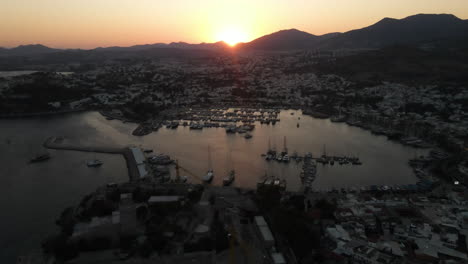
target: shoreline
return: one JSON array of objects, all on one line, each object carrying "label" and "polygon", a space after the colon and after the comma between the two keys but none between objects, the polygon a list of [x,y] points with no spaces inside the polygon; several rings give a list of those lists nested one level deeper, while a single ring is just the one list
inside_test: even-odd
[{"label": "shoreline", "polygon": [[20,113],[4,114],[0,114],[0,119],[19,119],[33,117],[51,116],[64,114],[75,113],[91,111],[94,111],[91,109],[72,109],[68,110],[56,111],[47,112],[27,113]]}]

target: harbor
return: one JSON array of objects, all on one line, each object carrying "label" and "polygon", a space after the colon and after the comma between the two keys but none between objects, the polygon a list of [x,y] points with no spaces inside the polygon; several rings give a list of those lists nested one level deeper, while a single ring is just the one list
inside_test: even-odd
[{"label": "harbor", "polygon": [[[180,166],[191,173],[181,170],[179,176],[185,181],[198,183],[208,170],[213,170],[212,184],[221,186],[231,170],[235,170],[235,180],[228,184],[235,186],[254,189],[259,178],[266,174],[285,180],[288,191],[304,190],[304,181],[300,176],[307,157],[313,163],[317,173],[313,181],[307,184],[308,189],[319,191],[339,190],[343,188],[367,188],[371,186],[393,186],[417,183],[421,172],[410,167],[407,161],[426,152],[406,147],[360,128],[356,128],[335,120],[321,119],[305,115],[299,110],[260,109],[250,108],[214,108],[212,109],[191,109],[165,113],[164,117],[152,120],[155,126],[150,133],[143,137],[135,136],[133,132],[142,128],[141,124],[119,120],[117,113],[86,113],[80,115],[89,117],[86,122],[93,126],[102,136],[97,144],[80,139],[73,139],[80,144],[70,144],[66,133],[65,138],[57,137],[47,140],[43,145],[51,149],[73,150],[83,152],[117,154],[125,158],[129,177],[132,181],[140,178],[143,173],[139,171],[131,150],[124,146],[135,146],[143,152],[140,164],[145,164],[146,173],[162,177],[166,181],[176,180],[177,174],[173,161],[177,160]],[[158,155],[167,155],[171,157],[172,165],[157,165]],[[389,162],[395,165],[395,169],[383,173],[375,168]],[[205,155],[207,146],[211,146],[212,165],[208,168]],[[93,158],[87,161],[88,167],[101,167],[102,162]],[[232,152],[230,162],[223,159],[227,152]],[[387,151],[376,151],[374,145],[383,146]],[[181,148],[172,148],[173,142],[180,143]],[[265,118],[276,122],[266,123]],[[358,142],[368,142],[359,146]],[[106,141],[115,143],[107,144]]]},{"label": "harbor", "polygon": [[[115,119],[111,120],[97,112],[86,112],[61,116],[48,117],[43,119],[2,120],[0,126],[6,137],[1,143],[3,155],[6,159],[7,184],[2,185],[2,193],[15,199],[15,203],[11,205],[6,204],[1,207],[18,215],[29,215],[31,211],[14,208],[43,207],[46,203],[51,210],[35,213],[42,219],[47,219],[48,224],[66,205],[76,202],[78,198],[99,186],[109,183],[129,181],[129,168],[122,152],[127,145],[141,148],[147,158],[164,154],[179,162],[181,179],[187,178],[187,182],[202,183],[195,176],[202,178],[208,172],[207,147],[211,146],[212,169],[214,173],[211,185],[222,186],[224,178],[228,177],[230,170],[235,170],[235,178],[230,186],[256,190],[258,182],[269,185],[280,185],[289,192],[302,192],[304,184],[300,176],[303,169],[303,160],[306,153],[311,152],[314,159],[321,157],[325,144],[327,156],[359,157],[363,164],[359,166],[346,165],[340,166],[338,161],[333,165],[316,164],[316,175],[310,185],[310,191],[331,192],[348,191],[352,192],[388,189],[415,190],[418,179],[407,161],[426,153],[420,150],[405,146],[357,127],[352,127],[344,123],[334,123],[329,120],[313,118],[295,110],[283,110],[277,115],[281,121],[264,125],[259,121],[248,123],[256,127],[245,133],[226,133],[226,127],[216,126],[191,129],[189,125],[179,125],[174,128],[162,127],[142,137],[132,135],[138,124]],[[30,164],[19,172],[12,169],[23,165],[43,149],[44,143],[52,135],[63,136],[63,141],[49,142],[50,160]],[[290,162],[266,161],[262,155],[269,149],[268,142],[282,152],[284,137],[286,137]],[[162,176],[172,180],[176,178],[175,164],[171,163],[161,170]],[[30,199],[18,196],[31,184],[38,190]],[[100,159],[104,164],[97,168],[87,167],[87,161]],[[24,227],[24,242],[30,236],[27,230],[39,228],[33,224],[30,229]],[[148,164],[147,172],[153,173],[158,164]],[[51,233],[55,227],[51,224],[43,233]],[[392,163],[388,170],[378,169]],[[242,127],[244,122],[236,122],[236,127]],[[244,137],[246,133],[253,135],[249,140]],[[5,238],[9,237],[9,231],[4,229]],[[232,153],[230,159],[225,159],[228,152]],[[164,161],[154,157],[155,162]],[[31,241],[40,241],[39,236]],[[96,146],[108,146],[103,149]],[[59,149],[63,147],[75,150]],[[145,153],[146,149],[154,152]],[[178,147],[173,147],[177,141]],[[65,194],[67,198],[61,199]]]}]

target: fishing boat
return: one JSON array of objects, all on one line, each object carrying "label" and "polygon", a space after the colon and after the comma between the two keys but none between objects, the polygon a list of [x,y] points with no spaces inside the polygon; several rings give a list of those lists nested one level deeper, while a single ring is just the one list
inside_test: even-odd
[{"label": "fishing boat", "polygon": [[88,161],[87,164],[88,167],[98,167],[102,165],[103,163],[102,161],[98,159],[93,159],[95,160]]},{"label": "fishing boat", "polygon": [[228,186],[232,184],[235,179],[235,170],[231,170],[228,176],[224,177],[223,180],[223,186]]},{"label": "fishing boat", "polygon": [[248,133],[246,133],[244,137],[244,138],[248,139],[252,138],[252,135]]}]

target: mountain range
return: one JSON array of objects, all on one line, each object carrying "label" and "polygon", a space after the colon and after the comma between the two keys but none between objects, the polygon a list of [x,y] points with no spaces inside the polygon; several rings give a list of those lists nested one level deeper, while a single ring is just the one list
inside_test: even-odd
[{"label": "mountain range", "polygon": [[[449,14],[420,14],[400,19],[385,18],[370,26],[342,33],[331,33],[319,36],[295,29],[283,30],[258,38],[250,42],[237,44],[233,49],[223,42],[192,44],[181,42],[175,42],[168,44],[161,43],[123,47],[114,47],[98,48],[86,51],[99,52],[107,51],[112,52],[139,52],[157,49],[209,50],[218,51],[226,50],[245,51],[283,51],[304,50],[375,49],[395,45],[414,45],[451,46],[464,47],[468,42],[468,21]],[[82,52],[85,50],[64,50],[51,48],[38,44],[33,45],[24,45],[9,49],[0,48],[0,56],[26,56],[41,55],[67,51],[78,51]]]}]

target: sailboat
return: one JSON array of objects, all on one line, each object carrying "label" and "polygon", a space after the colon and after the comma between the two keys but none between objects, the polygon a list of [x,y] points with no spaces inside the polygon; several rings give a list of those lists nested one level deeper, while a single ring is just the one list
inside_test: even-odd
[{"label": "sailboat", "polygon": [[223,180],[223,186],[228,186],[232,184],[234,182],[235,178],[235,170],[231,170],[228,175],[229,176],[224,177]]},{"label": "sailboat", "polygon": [[276,153],[271,147],[271,140],[269,137],[268,142],[268,148],[266,156],[265,160],[269,161],[275,158]]},{"label": "sailboat", "polygon": [[[228,174],[227,176],[223,178],[223,186],[228,186],[232,184],[234,182],[235,178],[235,171],[233,168]],[[232,168],[233,167],[233,163],[231,159],[231,151],[229,150],[226,155],[226,167],[227,169],[230,163]]]},{"label": "sailboat", "polygon": [[283,141],[283,152],[281,153],[282,155],[283,156],[288,154],[288,151],[286,143],[286,136],[284,136]]},{"label": "sailboat", "polygon": [[203,181],[207,183],[209,183],[213,180],[214,174],[212,167],[211,161],[211,157],[210,148],[208,145],[208,161],[209,167],[206,175],[204,176],[203,177]]},{"label": "sailboat", "polygon": [[328,164],[328,158],[326,154],[326,147],[324,144],[323,149],[323,153],[321,157],[319,158],[317,158],[317,162],[324,164]]}]

